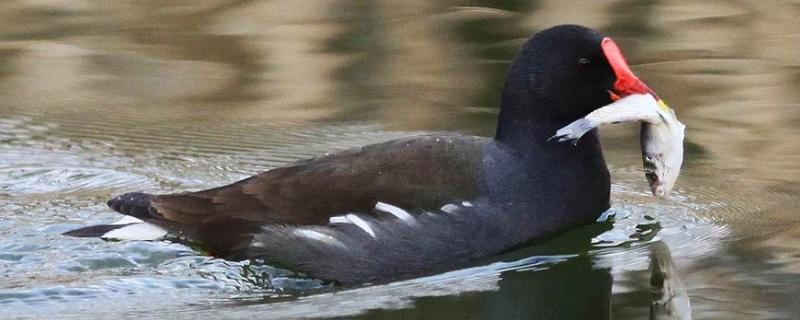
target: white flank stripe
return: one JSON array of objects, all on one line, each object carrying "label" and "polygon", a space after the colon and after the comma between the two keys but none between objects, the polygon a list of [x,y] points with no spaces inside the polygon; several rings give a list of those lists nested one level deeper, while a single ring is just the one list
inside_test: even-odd
[{"label": "white flank stripe", "polygon": [[345,217],[348,219],[354,224],[366,232],[371,236],[374,238],[376,237],[375,233],[367,222],[356,215],[354,214],[349,214]]},{"label": "white flank stripe", "polygon": [[407,223],[414,222],[414,217],[412,216],[406,211],[398,207],[385,203],[381,202],[377,202],[375,206],[375,210],[376,210],[388,213]]},{"label": "white flank stripe", "polygon": [[327,235],[318,231],[306,229],[295,229],[294,231],[295,235],[307,238],[313,240],[323,242],[325,243],[342,247],[346,247],[346,245],[334,237],[329,235]]},{"label": "white flank stripe", "polygon": [[258,241],[251,243],[250,246],[256,247],[263,248],[265,247],[265,243],[260,241]]},{"label": "white flank stripe", "polygon": [[102,239],[119,240],[157,240],[162,238],[167,235],[167,231],[157,226],[145,223],[136,223],[109,231],[101,236]]},{"label": "white flank stripe", "polygon": [[456,211],[459,207],[457,205],[451,204],[446,204],[439,209],[442,211],[448,213],[452,213]]},{"label": "white flank stripe", "polygon": [[329,224],[344,224],[353,223],[344,216],[335,216],[329,218]]},{"label": "white flank stripe", "polygon": [[463,201],[462,204],[465,207],[473,207],[473,204],[471,202],[467,201]]}]

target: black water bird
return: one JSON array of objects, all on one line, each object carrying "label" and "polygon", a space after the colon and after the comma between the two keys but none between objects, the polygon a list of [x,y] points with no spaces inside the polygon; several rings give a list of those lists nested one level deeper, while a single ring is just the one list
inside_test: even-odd
[{"label": "black water bird", "polygon": [[[209,249],[212,254],[234,259],[256,258],[304,272],[310,276],[350,284],[387,281],[447,270],[556,235],[562,231],[592,222],[609,207],[610,179],[596,130],[585,135],[577,145],[547,141],[560,128],[621,96],[653,92],[632,74],[614,41],[593,30],[575,25],[560,25],[537,33],[520,48],[508,72],[495,137],[452,135],[429,135],[405,138],[348,150],[267,171],[232,184],[202,191],[157,195],[131,192],[111,199],[108,203],[113,210],[142,220]],[[98,235],[129,224],[113,226],[93,226],[66,233],[77,236]]]}]

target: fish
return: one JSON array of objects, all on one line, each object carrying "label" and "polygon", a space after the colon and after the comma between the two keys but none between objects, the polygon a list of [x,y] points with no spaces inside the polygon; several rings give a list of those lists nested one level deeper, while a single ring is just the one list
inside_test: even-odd
[{"label": "fish", "polygon": [[631,94],[596,110],[581,118],[557,130],[556,134],[549,139],[561,142],[570,141],[577,145],[581,137],[591,130],[606,124],[641,122],[640,139],[640,145],[645,176],[652,194],[659,198],[666,198],[672,191],[680,173],[683,162],[685,130],[686,126],[677,118],[675,111],[668,106],[664,101],[651,94]]}]

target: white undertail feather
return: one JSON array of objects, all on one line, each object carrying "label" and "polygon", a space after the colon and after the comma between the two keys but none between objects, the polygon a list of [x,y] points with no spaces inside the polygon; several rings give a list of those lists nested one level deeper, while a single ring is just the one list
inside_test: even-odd
[{"label": "white undertail feather", "polygon": [[126,216],[128,215],[124,216],[122,216],[124,217],[110,224],[113,225],[120,225],[136,223],[144,223],[144,221],[139,219],[132,216]]},{"label": "white undertail feather", "polygon": [[123,217],[123,219],[112,224],[130,224],[110,231],[101,236],[102,239],[112,240],[129,241],[141,240],[145,241],[152,240],[157,240],[162,238],[167,235],[168,232],[164,229],[154,225],[142,222],[138,219],[132,218],[140,222],[119,222],[125,220]]}]

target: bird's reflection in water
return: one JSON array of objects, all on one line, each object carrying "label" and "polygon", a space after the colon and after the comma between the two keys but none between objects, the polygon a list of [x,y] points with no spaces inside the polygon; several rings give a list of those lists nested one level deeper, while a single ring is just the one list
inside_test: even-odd
[{"label": "bird's reflection in water", "polygon": [[563,263],[556,264],[534,272],[508,272],[503,274],[499,290],[493,293],[491,298],[487,299],[485,318],[498,319],[611,319],[611,299],[612,277],[609,269],[596,267],[592,255],[588,253],[591,249],[590,243],[593,238],[611,228],[611,224],[597,224],[570,232],[562,237],[533,248],[533,254],[541,253],[564,252],[578,253],[575,257]]},{"label": "bird's reflection in water", "polygon": [[596,267],[591,252],[591,239],[612,228],[610,222],[578,228],[542,244],[514,251],[494,259],[508,262],[497,262],[485,261],[474,267],[428,277],[304,297],[288,302],[270,304],[271,314],[289,317],[296,315],[310,316],[309,309],[325,306],[316,316],[323,317],[349,316],[358,319],[426,319],[430,318],[441,319],[610,319],[612,277],[609,269]]},{"label": "bird's reflection in water", "polygon": [[[591,254],[581,254],[567,262],[554,265],[547,269],[534,272],[511,272],[503,274],[500,290],[492,294],[497,297],[488,299],[490,312],[480,318],[502,319],[615,319],[612,310],[612,290],[613,278],[609,269],[596,267]],[[671,253],[666,243],[662,241],[656,241],[648,245],[650,252],[649,281],[650,291],[636,290],[642,295],[646,295],[634,301],[649,301],[649,318],[655,320],[691,320],[690,301],[673,261]],[[646,304],[640,304],[641,309],[647,308]]]},{"label": "bird's reflection in water", "polygon": [[[270,315],[280,319],[297,316],[326,318],[347,316],[356,319],[429,319],[613,319],[612,304],[612,273],[610,269],[597,267],[591,244],[594,237],[613,228],[609,222],[576,229],[543,244],[515,251],[499,258],[503,261],[429,277],[300,297],[276,303],[269,303]],[[691,319],[688,297],[675,270],[670,251],[665,243],[657,241],[650,244],[650,290],[636,290],[638,308],[646,312],[648,300],[650,305],[650,319]],[[252,308],[265,309],[263,303],[225,310],[227,315],[252,312]]]}]

